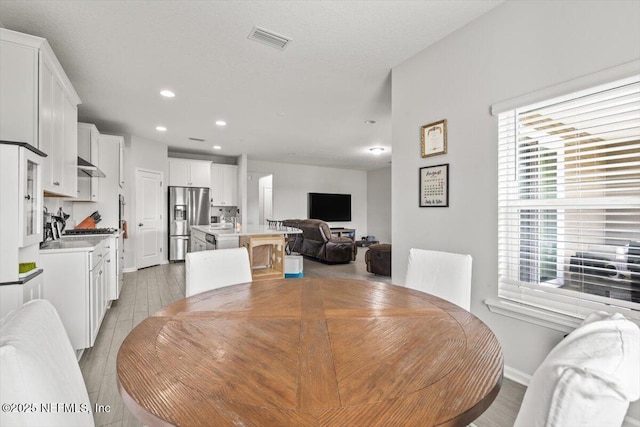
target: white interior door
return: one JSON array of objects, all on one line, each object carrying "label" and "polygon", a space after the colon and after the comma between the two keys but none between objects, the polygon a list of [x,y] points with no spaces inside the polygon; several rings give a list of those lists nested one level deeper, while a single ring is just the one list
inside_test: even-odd
[{"label": "white interior door", "polygon": [[163,172],[137,169],[136,174],[136,266],[138,269],[155,265],[160,264],[163,258],[162,247],[162,241],[163,217],[162,213],[163,189]]},{"label": "white interior door", "polygon": [[263,200],[262,209],[262,214],[261,223],[266,224],[266,219],[273,219],[273,214],[272,191],[272,187],[263,187],[263,193],[262,202]]}]

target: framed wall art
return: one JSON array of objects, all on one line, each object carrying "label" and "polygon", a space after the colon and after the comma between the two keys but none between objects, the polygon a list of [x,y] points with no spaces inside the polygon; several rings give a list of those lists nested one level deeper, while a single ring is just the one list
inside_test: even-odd
[{"label": "framed wall art", "polygon": [[449,164],[443,164],[439,165],[419,168],[419,187],[420,191],[419,198],[419,207],[449,207]]},{"label": "framed wall art", "polygon": [[447,152],[447,126],[446,119],[425,125],[421,127],[421,156],[424,158],[448,153]]}]

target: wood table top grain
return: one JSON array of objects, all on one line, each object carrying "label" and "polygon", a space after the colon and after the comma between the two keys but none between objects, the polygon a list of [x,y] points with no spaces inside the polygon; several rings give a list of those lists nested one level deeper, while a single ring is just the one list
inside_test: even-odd
[{"label": "wood table top grain", "polygon": [[304,278],[259,281],[222,288],[196,295],[170,305],[141,322],[126,338],[119,351],[117,359],[118,388],[127,407],[146,425],[223,426],[465,426],[484,412],[498,394],[503,377],[503,355],[497,339],[485,324],[464,309],[431,295],[407,288],[375,282],[334,278]]}]

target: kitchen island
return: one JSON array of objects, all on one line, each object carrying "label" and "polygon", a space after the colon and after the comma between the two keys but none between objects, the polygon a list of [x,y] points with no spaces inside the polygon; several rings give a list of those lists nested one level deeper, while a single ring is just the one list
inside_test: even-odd
[{"label": "kitchen island", "polygon": [[301,233],[301,230],[293,227],[280,227],[276,228],[265,225],[252,225],[242,226],[239,230],[231,228],[220,228],[220,226],[216,224],[210,225],[196,225],[191,227],[192,230],[197,230],[209,235],[220,236],[245,236],[268,235],[280,235],[297,234]]},{"label": "kitchen island", "polygon": [[[222,228],[215,224],[210,226],[191,226],[191,235],[194,246],[198,250],[208,250],[230,248],[243,246],[248,249],[253,280],[284,277],[284,260],[285,236],[302,233],[300,229],[289,227],[279,227],[275,228],[264,225],[248,225],[238,229],[228,228]],[[197,243],[203,240],[205,243]]]},{"label": "kitchen island", "polygon": [[[192,251],[230,248],[241,246],[240,237],[255,236],[283,236],[301,233],[301,230],[291,227],[281,227],[275,228],[264,225],[251,225],[243,226],[238,229],[230,228],[222,228],[221,224],[214,224],[210,225],[199,225],[191,226],[191,238],[195,241],[202,241],[203,245],[199,248],[194,250],[192,246]],[[205,243],[207,247],[202,247]]]}]

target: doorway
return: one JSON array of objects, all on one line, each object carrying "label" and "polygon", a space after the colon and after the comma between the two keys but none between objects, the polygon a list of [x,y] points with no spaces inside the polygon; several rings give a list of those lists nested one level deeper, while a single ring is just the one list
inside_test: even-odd
[{"label": "doorway", "polygon": [[261,177],[258,182],[259,194],[259,211],[260,213],[259,218],[260,224],[266,224],[268,220],[274,219],[273,216],[273,198],[272,189],[273,175],[266,175],[268,176]]},{"label": "doorway", "polygon": [[158,171],[140,169],[136,169],[136,225],[135,230],[136,264],[136,268],[139,269],[162,263],[163,258],[162,247],[163,238],[163,181],[163,173]]},{"label": "doorway", "polygon": [[267,219],[272,219],[273,213],[273,175],[267,172],[248,172],[247,183],[247,224],[252,225],[265,225]]}]

